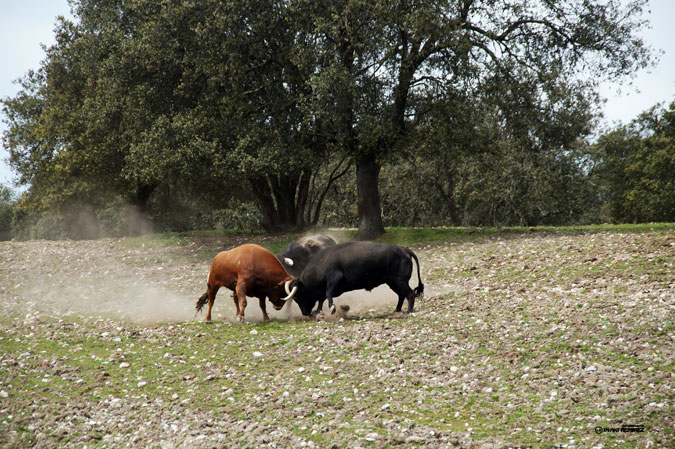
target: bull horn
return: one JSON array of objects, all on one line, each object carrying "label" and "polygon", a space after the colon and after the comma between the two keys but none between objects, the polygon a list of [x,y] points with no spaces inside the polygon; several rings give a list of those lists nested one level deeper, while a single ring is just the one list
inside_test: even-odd
[{"label": "bull horn", "polygon": [[288,286],[290,281],[287,281],[285,284],[285,288],[287,292],[288,296],[282,299],[285,301],[288,301],[292,299],[297,291],[298,288],[297,285],[293,287],[293,288],[289,293],[289,288]]},{"label": "bull horn", "polygon": [[284,285],[285,290],[288,296],[289,294],[290,296],[289,284],[290,286],[291,281],[286,281]]},{"label": "bull horn", "polygon": [[294,286],[292,290],[286,298],[283,299],[287,301],[292,299],[294,299],[293,298],[297,291],[298,287],[296,286]]}]

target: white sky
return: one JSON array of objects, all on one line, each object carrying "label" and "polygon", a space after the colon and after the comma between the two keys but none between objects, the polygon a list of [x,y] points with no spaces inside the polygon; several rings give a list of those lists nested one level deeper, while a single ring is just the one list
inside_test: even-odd
[{"label": "white sky", "polygon": [[[70,18],[70,9],[67,0],[0,0],[0,92],[0,98],[14,97],[20,88],[13,81],[23,76],[31,69],[38,69],[45,54],[40,44],[48,46],[54,43],[54,29],[57,15],[63,15]],[[629,122],[643,111],[660,102],[668,104],[675,99],[675,25],[675,0],[650,0],[651,13],[648,17],[652,27],[641,34],[650,47],[664,51],[656,67],[638,73],[630,86],[627,82],[622,86],[604,84],[601,93],[607,100],[604,109],[607,125]],[[7,163],[8,154],[3,146],[0,150],[0,184],[10,185],[14,177]],[[6,129],[4,123],[0,123],[0,133]]]}]

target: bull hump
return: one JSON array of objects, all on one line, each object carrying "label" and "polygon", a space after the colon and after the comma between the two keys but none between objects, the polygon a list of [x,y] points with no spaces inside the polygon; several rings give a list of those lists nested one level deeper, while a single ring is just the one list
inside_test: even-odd
[{"label": "bull hump", "polygon": [[272,257],[260,257],[251,259],[239,260],[237,262],[237,267],[241,267],[247,273],[257,279],[262,278],[266,279],[271,276],[274,277],[277,275],[285,274],[286,272],[281,263],[273,254]]}]

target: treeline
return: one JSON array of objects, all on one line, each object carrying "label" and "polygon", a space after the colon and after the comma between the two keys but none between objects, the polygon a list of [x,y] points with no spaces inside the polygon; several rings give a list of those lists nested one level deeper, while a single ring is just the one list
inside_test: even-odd
[{"label": "treeline", "polygon": [[173,1],[81,0],[72,2],[74,21],[58,20],[55,40],[40,68],[25,75],[18,96],[1,101],[8,130],[2,137],[24,192],[17,200],[2,190],[0,224],[18,237],[91,237],[142,232],[148,224],[157,231],[220,228],[300,230],[319,225],[358,226],[360,238],[377,237],[387,225],[525,225],[673,219],[672,113],[656,108],[629,126],[609,132],[590,145],[597,118],[597,81],[620,78],[651,63],[651,53],[635,35],[645,24],[640,14],[646,2],[547,1],[523,2],[439,1]]}]

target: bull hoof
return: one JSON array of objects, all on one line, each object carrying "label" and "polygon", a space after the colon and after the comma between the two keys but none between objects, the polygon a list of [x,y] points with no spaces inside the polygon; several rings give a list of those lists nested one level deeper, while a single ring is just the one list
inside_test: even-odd
[{"label": "bull hoof", "polygon": [[240,323],[244,323],[245,322],[243,317],[239,317],[239,315],[236,319],[236,321]]},{"label": "bull hoof", "polygon": [[335,314],[337,309],[336,308],[335,304],[334,306],[333,304],[330,308],[331,314]]}]

